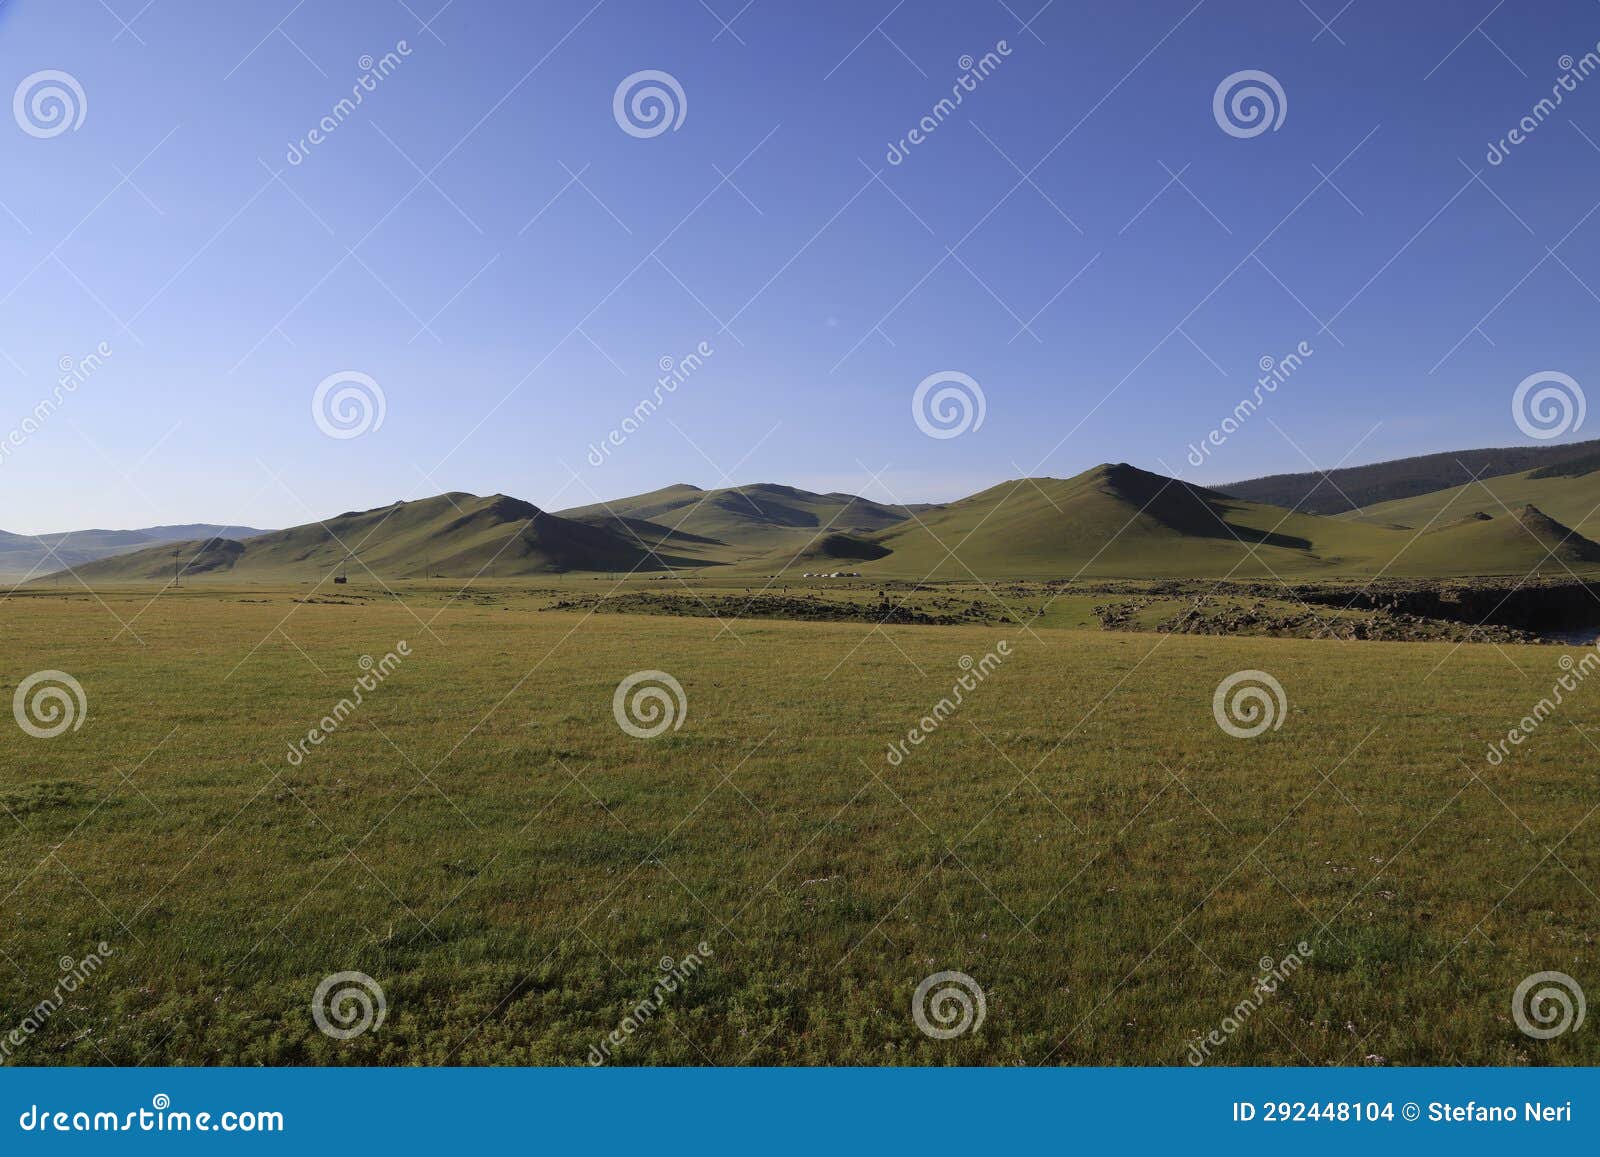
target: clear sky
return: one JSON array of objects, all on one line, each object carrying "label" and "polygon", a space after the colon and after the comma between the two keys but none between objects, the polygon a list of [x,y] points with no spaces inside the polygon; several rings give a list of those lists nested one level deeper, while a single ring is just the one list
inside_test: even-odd
[{"label": "clear sky", "polygon": [[[1540,370],[1600,382],[1600,75],[1578,82],[1497,165],[1485,156],[1600,38],[1600,4],[1214,0],[1166,2],[654,0],[339,0],[6,0],[0,8],[4,95],[45,69],[70,74],[73,128],[24,102],[0,123],[0,442],[103,342],[112,353],[0,457],[0,528],[24,532],[206,520],[278,526],[447,490],[512,493],[554,510],[685,481],[707,486],[772,480],[906,501],[949,499],[1021,474],[1063,476],[1115,459],[1210,482],[1455,448],[1532,442],[1511,419],[1513,389]],[[912,393],[929,374],[965,373],[984,394],[984,422],[953,438],[928,437],[913,419]],[[383,423],[354,438],[330,438],[312,417],[318,383],[345,370],[368,375],[383,395]],[[1281,124],[1253,136],[1226,132],[1213,111],[1218,83],[1243,69],[1270,73],[1284,93]],[[670,74],[684,94],[674,128],[624,130],[613,109],[619,83],[644,69]],[[1304,341],[1314,353],[1198,468],[1186,456],[1254,387],[1262,357],[1282,358]],[[662,358],[680,359],[705,342],[712,354],[595,467],[590,450],[653,393]],[[393,62],[353,108],[335,109],[388,52]],[[935,111],[967,75],[960,106]]]}]

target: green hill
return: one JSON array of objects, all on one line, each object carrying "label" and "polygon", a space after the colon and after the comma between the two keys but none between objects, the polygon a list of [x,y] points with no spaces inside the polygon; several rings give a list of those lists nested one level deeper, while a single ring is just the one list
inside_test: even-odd
[{"label": "green hill", "polygon": [[1377,574],[1430,575],[1525,574],[1537,569],[1593,568],[1600,563],[1600,547],[1536,510],[1444,528],[1425,541],[1413,531],[1300,513],[1236,498],[1122,464],[1101,466],[1070,479],[1025,479],[1004,483],[870,537],[891,553],[859,564],[864,576],[939,579],[1073,576],[1151,578],[1222,577],[1335,577]]},{"label": "green hill", "polygon": [[[590,525],[543,512],[528,502],[502,495],[483,497],[458,492],[356,512],[239,541],[217,538],[177,544],[186,577],[210,576],[257,580],[317,580],[336,570],[362,577],[373,573],[381,578],[511,576],[561,572],[651,570],[698,563],[666,553],[652,553],[615,529]],[[162,581],[174,575],[173,543],[75,567],[78,576],[89,582]]]},{"label": "green hill", "polygon": [[1107,464],[1068,479],[1041,478],[1010,481],[958,501],[875,538],[893,554],[862,566],[864,573],[963,578],[974,572],[983,577],[1088,575],[1144,577],[1247,576],[1337,570],[1348,555],[1369,556],[1380,548],[1383,531],[1249,503],[1124,464]]},{"label": "green hill", "polygon": [[813,549],[819,537],[834,535],[858,536],[890,528],[906,520],[911,512],[937,508],[893,506],[842,493],[821,494],[779,484],[767,483],[706,491],[692,485],[680,484],[636,496],[560,511],[560,516],[596,526],[633,529],[651,549],[669,550],[705,564],[742,562],[770,555],[791,557]]},{"label": "green hill", "polygon": [[1514,511],[1461,497],[1428,527],[1401,522],[1405,511],[1378,507],[1353,517],[1331,518],[1244,500],[1123,464],[1103,465],[1069,479],[1039,478],[1012,480],[947,505],[922,508],[891,507],[845,494],[822,494],[771,484],[707,491],[680,485],[600,506],[551,514],[516,498],[452,493],[338,516],[241,541],[219,535],[150,547],[74,567],[86,582],[166,582],[178,564],[187,579],[313,582],[337,573],[382,579],[512,577],[579,571],[612,573],[699,569],[734,579],[811,570],[859,569],[864,577],[945,580],[1024,578],[1331,578],[1372,575],[1436,577],[1600,570],[1600,546],[1573,529],[1567,509],[1593,508],[1584,497],[1600,476],[1517,477],[1521,488],[1541,497],[1536,506],[1518,492]]},{"label": "green hill", "polygon": [[[1406,531],[1412,540],[1387,571],[1395,576],[1420,577],[1464,572],[1475,563],[1497,573],[1559,572],[1593,569],[1600,563],[1600,546],[1530,504],[1508,513],[1497,507],[1494,515],[1481,511],[1419,533]],[[1504,560],[1518,560],[1507,567]]]},{"label": "green hill", "polygon": [[1600,466],[1600,439],[1577,443],[1468,450],[1439,453],[1317,473],[1280,474],[1222,485],[1218,489],[1235,497],[1318,514],[1342,514],[1381,503],[1394,502],[1460,486],[1474,477],[1493,478],[1523,472],[1562,471],[1578,465],[1590,471]]},{"label": "green hill", "polygon": [[1371,505],[1344,517],[1363,522],[1409,526],[1417,529],[1448,523],[1478,510],[1497,517],[1530,504],[1589,538],[1600,535],[1600,468],[1598,461],[1586,472],[1581,472],[1586,460],[1579,460],[1474,482],[1411,498]]}]

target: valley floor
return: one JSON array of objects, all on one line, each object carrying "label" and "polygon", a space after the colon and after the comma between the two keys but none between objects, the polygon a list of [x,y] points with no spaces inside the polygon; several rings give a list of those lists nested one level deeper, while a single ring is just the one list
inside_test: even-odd
[{"label": "valley floor", "polygon": [[[1548,696],[1579,647],[1247,637],[1100,629],[1104,592],[1016,596],[1037,614],[1007,621],[984,592],[930,595],[931,625],[593,612],[609,584],[575,579],[534,596],[492,587],[452,600],[453,588],[303,587],[24,591],[0,606],[7,699],[30,672],[66,672],[84,689],[81,727],[39,739],[8,723],[0,740],[0,1036],[14,1064],[587,1064],[598,1054],[617,1064],[1186,1064],[1202,1048],[1205,1064],[1600,1064],[1594,1026],[1542,1041],[1518,1031],[1512,993],[1531,974],[1557,970],[1600,990],[1600,789],[1600,679],[1582,682],[1495,763],[1485,753]],[[320,1031],[311,1010],[318,983],[341,972],[363,972],[383,992],[382,1024],[344,1041]],[[983,991],[983,1021],[950,1040],[921,1031],[911,1009],[919,983],[952,970]],[[1234,672],[1268,673],[1284,692],[1277,727],[1240,739],[1220,727],[1212,692]],[[620,682],[639,671],[669,673],[684,692],[675,727],[643,739],[620,727],[612,702]],[[93,953],[99,962],[46,1013],[40,1006]]]}]

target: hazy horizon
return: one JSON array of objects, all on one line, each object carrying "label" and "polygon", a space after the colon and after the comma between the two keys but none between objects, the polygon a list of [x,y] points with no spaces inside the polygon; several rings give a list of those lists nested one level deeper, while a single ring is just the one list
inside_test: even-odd
[{"label": "hazy horizon", "polygon": [[[193,518],[171,523],[157,523],[123,526],[72,526],[39,531],[16,531],[0,525],[0,533],[47,536],[56,533],[91,531],[127,531],[160,529],[167,526],[212,525],[269,532],[333,517],[341,513],[383,508],[396,502],[409,502],[463,492],[484,498],[498,493],[527,501],[550,513],[587,506],[599,506],[674,486],[688,485],[707,492],[725,489],[769,485],[788,486],[821,494],[840,493],[893,505],[946,504],[1010,482],[1028,478],[1070,478],[1101,466],[1114,465],[1126,461],[1114,457],[1087,464],[1083,469],[1064,474],[1007,475],[983,482],[967,490],[941,497],[928,497],[906,493],[893,498],[873,497],[844,486],[805,485],[781,478],[757,478],[711,486],[683,478],[625,494],[611,494],[558,507],[543,503],[536,497],[497,488],[474,492],[454,487],[428,493],[419,493],[366,506],[331,504],[328,510],[294,523],[273,526],[247,520],[214,518]],[[1278,475],[1315,474],[1310,469],[1280,471],[1207,483],[1185,478],[1196,486],[1223,487]],[[1501,449],[1505,447],[1452,447],[1420,451],[1417,456],[1467,450]],[[1591,440],[1582,438],[1544,443],[1552,448]],[[1124,463],[1157,475],[1165,472],[1136,462]],[[1346,462],[1343,468],[1382,464],[1378,462]]]}]

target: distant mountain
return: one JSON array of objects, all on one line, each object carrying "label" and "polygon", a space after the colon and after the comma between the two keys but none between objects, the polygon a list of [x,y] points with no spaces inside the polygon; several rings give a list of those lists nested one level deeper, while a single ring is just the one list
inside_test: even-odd
[{"label": "distant mountain", "polygon": [[639,535],[639,540],[653,548],[676,551],[708,563],[734,563],[774,554],[789,557],[811,549],[815,541],[830,535],[855,535],[883,530],[905,521],[914,512],[937,508],[924,505],[908,507],[877,503],[859,496],[840,493],[818,493],[779,484],[766,483],[707,491],[684,483],[631,497],[561,511],[562,517]]},{"label": "distant mountain", "polygon": [[[529,503],[503,495],[483,497],[459,492],[357,512],[347,512],[323,521],[264,534],[242,541],[219,537],[178,543],[185,575],[262,580],[320,580],[336,570],[357,579],[382,578],[513,576],[574,571],[656,570],[671,565],[700,565],[666,552],[655,553],[614,529],[590,525],[547,513]],[[120,582],[163,581],[174,574],[173,544],[103,559],[74,570],[85,581]]]},{"label": "distant mountain", "polygon": [[157,544],[220,536],[244,539],[269,532],[257,528],[211,524],[188,524],[125,530],[88,530],[29,535],[0,531],[0,576],[14,579],[77,567],[96,560],[149,547]]},{"label": "distant mountain", "polygon": [[1491,478],[1530,471],[1578,471],[1582,474],[1600,468],[1600,440],[1564,444],[1469,450],[1438,453],[1318,473],[1281,474],[1221,485],[1216,489],[1235,497],[1316,514],[1341,514],[1383,503],[1457,487],[1475,477]]}]

